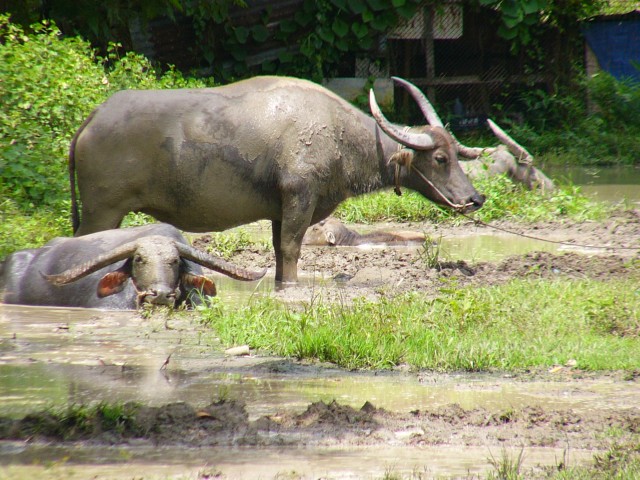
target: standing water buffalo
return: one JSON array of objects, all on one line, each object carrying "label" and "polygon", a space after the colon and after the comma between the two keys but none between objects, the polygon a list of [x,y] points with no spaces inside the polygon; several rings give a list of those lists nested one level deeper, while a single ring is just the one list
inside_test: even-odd
[{"label": "standing water buffalo", "polygon": [[[412,128],[391,124],[382,114],[371,90],[370,105],[374,119],[323,87],[308,81],[284,77],[254,77],[219,88],[118,92],[93,112],[78,131],[71,144],[70,169],[74,227],[77,236],[117,227],[129,211],[144,212],[187,231],[201,232],[222,230],[261,219],[271,220],[276,263],[275,280],[286,282],[297,282],[297,263],[304,234],[308,226],[325,218],[346,198],[374,191],[392,185],[410,187],[434,202],[463,211],[479,209],[485,200],[473,187],[458,163],[456,145],[449,133],[443,128],[427,126]],[[83,208],[80,222],[75,194],[75,175]],[[415,87],[411,94],[418,99],[422,95]]]},{"label": "standing water buffalo", "polygon": [[4,291],[2,302],[14,304],[61,306],[114,309],[135,309],[143,303],[167,305],[172,306],[195,301],[194,290],[210,296],[217,294],[213,280],[202,275],[201,265],[239,280],[258,280],[267,270],[257,273],[242,269],[220,259],[192,248],[176,228],[165,224],[154,224],[140,227],[104,231],[78,238],[55,238],[41,248],[18,251],[8,256],[0,266],[0,291]]}]

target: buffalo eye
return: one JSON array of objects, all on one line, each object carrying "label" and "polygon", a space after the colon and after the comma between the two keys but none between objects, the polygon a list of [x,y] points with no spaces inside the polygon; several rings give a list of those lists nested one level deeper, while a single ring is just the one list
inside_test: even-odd
[{"label": "buffalo eye", "polygon": [[447,155],[441,152],[437,152],[434,156],[435,160],[440,164],[444,164],[447,163],[448,159]]}]

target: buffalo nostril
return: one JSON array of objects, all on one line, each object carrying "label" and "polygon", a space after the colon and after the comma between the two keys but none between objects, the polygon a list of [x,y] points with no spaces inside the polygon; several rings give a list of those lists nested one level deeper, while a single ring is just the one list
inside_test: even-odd
[{"label": "buffalo nostril", "polygon": [[464,209],[465,212],[472,212],[477,210],[481,208],[485,201],[485,196],[477,193],[469,197]]},{"label": "buffalo nostril", "polygon": [[144,301],[152,304],[161,305],[174,305],[177,296],[175,290],[163,289],[149,289],[144,297]]},{"label": "buffalo nostril", "polygon": [[471,202],[475,207],[479,208],[484,204],[486,197],[483,195],[479,194],[475,194],[470,198]]}]

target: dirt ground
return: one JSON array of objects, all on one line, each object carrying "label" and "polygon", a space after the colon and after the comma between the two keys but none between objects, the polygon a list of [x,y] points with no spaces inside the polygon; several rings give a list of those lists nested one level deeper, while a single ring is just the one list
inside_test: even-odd
[{"label": "dirt ground", "polygon": [[[298,286],[290,286],[275,293],[280,299],[292,301],[309,299],[318,294],[330,301],[339,299],[343,301],[357,297],[377,298],[409,291],[418,291],[428,295],[436,295],[443,284],[455,279],[456,285],[494,285],[516,278],[530,277],[539,278],[553,278],[561,276],[575,278],[607,279],[625,277],[637,281],[640,276],[637,259],[640,249],[640,210],[617,211],[604,222],[552,222],[529,224],[510,222],[493,223],[493,226],[523,235],[566,243],[561,247],[567,251],[558,254],[540,251],[509,257],[496,262],[448,261],[445,256],[439,259],[436,266],[428,265],[429,253],[423,248],[314,247],[303,246],[298,268],[300,278],[313,279],[300,282]],[[427,223],[399,224],[384,224],[383,230],[411,230],[424,233],[431,239],[451,238],[504,232],[485,226],[478,226],[470,222],[456,226],[437,226]],[[230,261],[248,268],[275,267],[273,251],[248,249],[234,255]],[[206,248],[208,240],[205,235],[194,242],[197,247]],[[586,246],[602,246],[610,248],[586,248]],[[513,234],[514,242],[523,238]]]},{"label": "dirt ground", "polygon": [[[50,414],[33,414],[19,420],[0,419],[0,439],[83,441],[93,444],[125,445],[133,441],[153,445],[179,445],[184,447],[227,446],[285,447],[314,446],[366,447],[371,446],[468,446],[499,447],[505,446],[583,449],[603,452],[616,443],[638,442],[640,438],[640,408],[632,403],[627,408],[575,409],[552,409],[534,405],[507,409],[475,408],[466,410],[454,403],[442,407],[401,412],[379,408],[368,401],[359,409],[335,402],[313,402],[302,412],[280,411],[251,420],[241,400],[229,399],[205,406],[179,402],[156,407],[130,405],[126,422],[111,429],[99,418],[79,426],[68,420],[65,428]],[[496,285],[518,277],[597,279],[628,278],[631,285],[640,285],[640,210],[619,211],[604,222],[563,222],[528,225],[504,222],[494,225],[523,234],[576,244],[562,253],[534,252],[513,256],[493,262],[449,261],[443,259],[428,267],[419,249],[304,247],[299,265],[302,278],[318,280],[278,290],[273,294],[288,301],[305,300],[319,292],[326,300],[362,297],[377,298],[407,291],[418,291],[431,296],[454,278],[456,285]],[[509,376],[511,382],[527,382],[533,379],[565,382],[569,391],[590,388],[583,386],[585,381],[611,383],[640,391],[640,365],[637,372],[588,374],[574,370],[571,366],[562,366],[551,372],[523,372]],[[452,227],[415,224],[390,225],[389,229],[422,231],[435,238],[488,233],[488,228],[469,224]],[[247,250],[233,256],[230,261],[249,268],[274,267],[273,252],[261,250]],[[326,368],[320,365],[310,366],[284,360],[268,364],[277,373],[294,373],[301,368]],[[195,242],[196,247],[205,248],[209,239],[205,236]],[[609,246],[591,250],[583,245]]]}]

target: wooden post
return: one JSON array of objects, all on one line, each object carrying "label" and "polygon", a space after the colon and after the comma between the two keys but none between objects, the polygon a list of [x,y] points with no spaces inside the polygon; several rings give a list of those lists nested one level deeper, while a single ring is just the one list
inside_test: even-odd
[{"label": "wooden post", "polygon": [[427,87],[426,92],[427,96],[432,103],[436,102],[435,93],[435,88],[433,84],[435,77],[434,41],[433,28],[433,15],[434,17],[433,7],[429,6],[424,8],[424,22],[425,30],[424,34],[425,50],[426,74],[426,81]]}]

